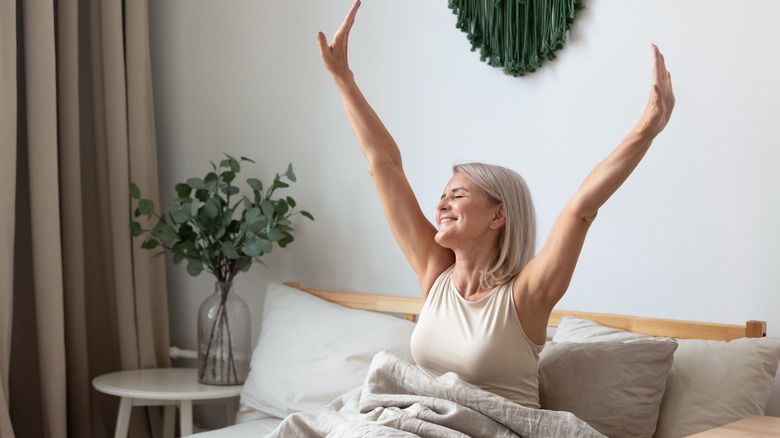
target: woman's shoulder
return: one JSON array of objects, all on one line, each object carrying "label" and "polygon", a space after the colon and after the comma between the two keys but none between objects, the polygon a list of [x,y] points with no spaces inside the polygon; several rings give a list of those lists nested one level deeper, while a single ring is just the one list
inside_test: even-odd
[{"label": "woman's shoulder", "polygon": [[445,281],[450,277],[454,267],[454,263],[448,263],[436,267],[432,267],[426,275],[424,279],[420,277],[420,285],[423,297],[425,300],[432,290]]}]

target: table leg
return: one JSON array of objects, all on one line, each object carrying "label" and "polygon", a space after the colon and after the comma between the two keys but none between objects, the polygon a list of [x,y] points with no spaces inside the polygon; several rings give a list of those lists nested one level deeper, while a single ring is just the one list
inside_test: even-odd
[{"label": "table leg", "polygon": [[133,405],[132,398],[128,397],[121,397],[116,426],[114,437],[117,438],[126,438],[128,433],[131,410]]},{"label": "table leg", "polygon": [[236,414],[238,409],[235,396],[225,400],[225,408],[227,425],[229,426],[235,424]]},{"label": "table leg", "polygon": [[175,429],[175,425],[176,405],[165,405],[164,408],[163,433],[163,438],[174,438]]},{"label": "table leg", "polygon": [[181,436],[187,436],[192,434],[193,425],[192,408],[192,400],[181,400],[180,411],[180,430]]}]

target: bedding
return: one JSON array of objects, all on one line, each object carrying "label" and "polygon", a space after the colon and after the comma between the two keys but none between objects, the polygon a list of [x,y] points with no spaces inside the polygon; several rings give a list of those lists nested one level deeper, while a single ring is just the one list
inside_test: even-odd
[{"label": "bedding", "polygon": [[258,438],[265,437],[274,431],[280,424],[283,420],[279,418],[264,418],[262,419],[242,422],[234,425],[219,429],[200,433],[193,435],[189,437],[206,438]]},{"label": "bedding", "polygon": [[[420,389],[405,390],[403,381],[390,384],[388,388],[372,383],[357,390],[366,380],[384,382],[385,366],[368,369],[376,352],[387,351],[404,363],[410,362],[409,343],[413,323],[394,316],[343,307],[326,299],[363,309],[396,311],[411,318],[423,303],[413,298],[314,290],[309,293],[286,285],[268,284],[261,332],[253,354],[250,374],[242,392],[237,425],[196,435],[200,438],[253,438],[267,435],[290,414],[297,413],[286,422],[301,426],[308,417],[325,416],[336,422],[334,435],[339,437],[339,417],[362,418],[365,427],[378,427],[368,421],[372,415],[393,424],[418,424],[421,431],[436,428],[409,415],[421,413],[442,415],[442,421],[462,422],[454,416],[469,404],[455,404],[438,397],[406,394]],[[608,436],[649,436],[657,423],[656,438],[680,437],[748,416],[763,414],[780,354],[780,341],[754,338],[728,342],[673,340],[647,340],[648,336],[605,327],[582,319],[564,318],[540,356],[540,393],[544,400],[542,408],[567,410],[596,429]],[[360,414],[360,407],[373,407],[373,399],[382,399],[382,405],[396,405]],[[537,436],[568,436],[563,432],[536,431]],[[427,409],[423,403],[408,405],[410,397],[433,402]],[[393,430],[388,436],[409,436],[405,430]],[[419,370],[414,366],[395,365],[394,370]],[[645,423],[619,420],[645,417]],[[492,436],[471,430],[478,436]],[[684,322],[685,327],[699,324]],[[477,388],[466,393],[476,395]]]},{"label": "bedding", "polygon": [[325,301],[300,290],[272,282],[267,287],[260,334],[250,362],[250,371],[241,394],[237,422],[273,417],[283,418],[292,413],[320,408],[344,393],[362,384],[373,356],[380,351],[387,351],[405,360],[412,361],[409,345],[414,323],[390,315],[351,309]]},{"label": "bedding", "polygon": [[[676,339],[678,345],[667,380],[660,408],[655,438],[673,438],[686,436],[724,425],[747,417],[763,415],[770,396],[773,381],[780,362],[780,340],[775,338],[741,338],[729,342],[693,339]],[[595,342],[606,341],[631,342],[652,337],[602,326],[594,322],[572,317],[564,317],[553,336],[553,342]]]},{"label": "bedding", "polygon": [[650,438],[655,431],[661,402],[666,384],[666,379],[673,362],[673,354],[677,348],[677,342],[658,342],[647,339],[629,343],[615,342],[595,342],[586,344],[570,342],[547,344],[541,354],[539,365],[539,381],[540,401],[543,409],[558,410],[572,412],[603,434],[612,438]]},{"label": "bedding", "polygon": [[437,378],[432,377],[415,366],[400,360],[386,352],[379,352],[371,363],[364,386],[341,397],[325,408],[291,415],[268,437],[316,437],[335,436],[348,438],[372,436],[395,437],[519,437],[572,437],[595,438],[604,436],[571,413],[527,408],[462,381],[453,373],[447,373]]}]

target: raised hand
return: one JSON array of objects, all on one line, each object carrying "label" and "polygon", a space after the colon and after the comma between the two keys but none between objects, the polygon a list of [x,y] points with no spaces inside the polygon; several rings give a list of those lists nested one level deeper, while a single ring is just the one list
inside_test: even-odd
[{"label": "raised hand", "polygon": [[655,44],[652,45],[653,57],[652,79],[653,83],[648,102],[637,127],[638,132],[653,138],[664,129],[670,118],[675,102],[670,74],[666,68],[664,58]]},{"label": "raised hand", "polygon": [[325,35],[321,32],[318,33],[318,39],[321,55],[326,68],[335,76],[350,71],[348,63],[348,40],[350,31],[354,22],[357,11],[361,4],[360,0],[355,0],[345,19],[335,34],[330,45],[327,42]]}]

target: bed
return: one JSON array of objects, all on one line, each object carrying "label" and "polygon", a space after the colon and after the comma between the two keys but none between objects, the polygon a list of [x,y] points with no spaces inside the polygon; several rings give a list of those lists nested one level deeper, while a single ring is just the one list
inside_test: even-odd
[{"label": "bed", "polygon": [[[743,325],[711,323],[556,310],[551,317],[548,341],[540,355],[539,378],[542,412],[569,413],[605,437],[683,437],[745,418],[764,414],[780,359],[780,339],[767,338],[765,321],[748,321]],[[303,412],[317,412],[330,403],[348,404],[344,395],[369,382],[380,351],[402,364],[412,361],[408,342],[423,300],[417,298],[306,288],[297,283],[271,284],[267,288],[261,331],[252,356],[250,373],[242,392],[235,426],[193,435],[198,438],[238,438],[268,436],[287,416],[298,417]]]}]

